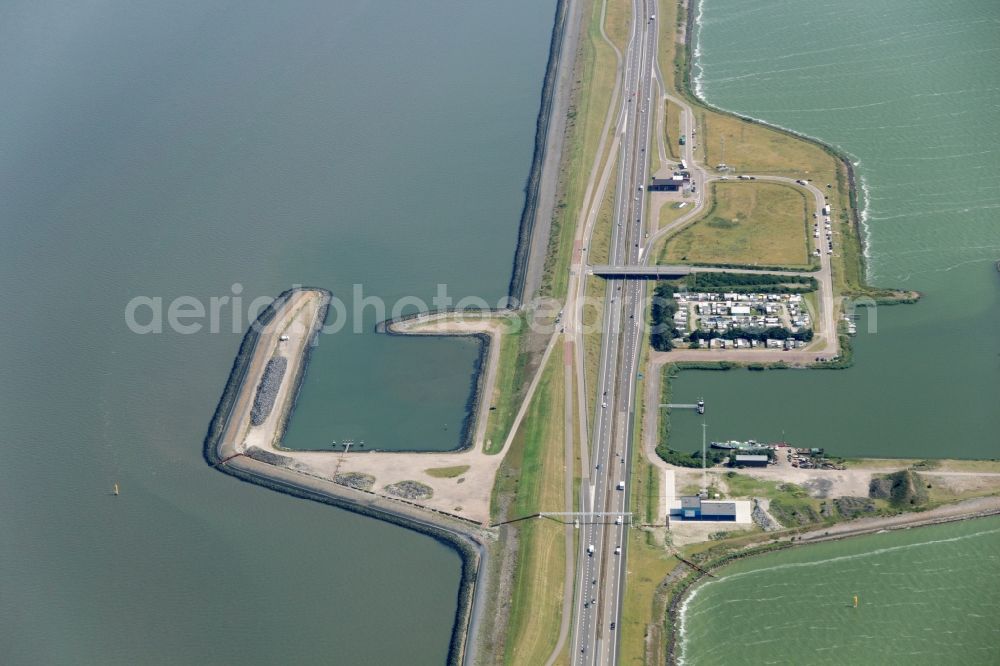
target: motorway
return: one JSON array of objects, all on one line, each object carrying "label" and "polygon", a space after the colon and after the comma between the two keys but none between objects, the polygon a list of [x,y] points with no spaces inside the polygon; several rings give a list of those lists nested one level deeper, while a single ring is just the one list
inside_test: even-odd
[{"label": "motorway", "polygon": [[733,268],[709,266],[675,265],[656,264],[650,265],[644,264],[615,266],[605,265],[594,265],[587,268],[587,273],[603,277],[669,278],[701,273],[724,273],[771,275],[803,277],[814,277],[814,272],[808,271]]},{"label": "motorway", "polygon": [[[592,444],[589,483],[582,494],[582,511],[623,515],[628,511],[629,458],[635,399],[635,386],[645,288],[644,282],[609,279],[606,288],[602,344]],[[651,100],[657,33],[653,0],[634,0],[632,28],[623,75],[625,96],[610,260],[613,265],[639,264],[642,253],[645,196],[639,187],[647,182]],[[581,520],[574,615],[573,658],[575,664],[614,664],[618,654],[617,628],[624,589],[628,520],[605,516]]]},{"label": "motorway", "polygon": [[[583,328],[578,302],[582,292],[583,274],[601,272],[607,277],[601,351],[594,406],[595,416],[588,447],[586,421],[581,422],[581,461],[580,512],[593,515],[582,517],[578,529],[576,579],[572,613],[573,621],[573,664],[613,664],[618,662],[618,639],[628,551],[630,459],[635,418],[636,388],[646,281],[621,278],[617,275],[654,270],[652,252],[658,241],[704,214],[708,182],[727,179],[709,172],[695,160],[696,137],[695,116],[689,104],[667,92],[657,62],[657,29],[654,0],[633,0],[632,28],[621,71],[622,98],[612,150],[617,149],[618,170],[609,266],[588,267],[581,255],[575,257],[571,277],[571,314],[569,344],[575,348],[580,406],[585,405],[580,338],[575,333]],[[680,106],[681,133],[689,138],[682,152],[697,187],[694,204],[688,213],[662,228],[645,229],[645,185],[648,179],[651,111],[665,118],[664,103],[669,101]],[[838,354],[830,255],[826,252],[825,239],[818,239],[820,270],[815,272],[773,271],[765,272],[813,276],[819,283],[820,314],[815,318],[820,339],[809,354],[828,358]],[[812,193],[816,212],[825,204],[825,194],[811,183],[778,176],[759,175],[755,179],[800,186]],[[584,216],[583,239],[593,233],[594,206]],[[613,160],[608,161],[593,201],[599,202]],[[662,132],[657,141],[661,163],[666,163]],[[698,268],[686,270],[728,272],[733,269]],[[597,165],[587,192],[590,196]]]}]

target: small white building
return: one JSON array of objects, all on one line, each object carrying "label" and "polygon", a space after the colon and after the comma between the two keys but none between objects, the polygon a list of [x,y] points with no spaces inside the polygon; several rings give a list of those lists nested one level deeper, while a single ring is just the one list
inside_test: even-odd
[{"label": "small white building", "polygon": [[671,517],[685,522],[689,521],[710,522],[730,522],[740,524],[752,524],[752,509],[750,500],[708,500],[696,495],[682,497],[668,500],[668,512]]}]

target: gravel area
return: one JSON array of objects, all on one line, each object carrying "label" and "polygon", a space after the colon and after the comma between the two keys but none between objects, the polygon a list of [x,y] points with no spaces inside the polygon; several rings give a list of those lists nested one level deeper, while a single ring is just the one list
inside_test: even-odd
[{"label": "gravel area", "polygon": [[288,358],[281,356],[275,356],[268,361],[259,385],[251,412],[251,424],[258,427],[267,419],[274,405],[284,375],[288,364]]},{"label": "gravel area", "polygon": [[430,486],[416,481],[408,480],[404,480],[387,486],[383,489],[386,493],[401,498],[411,500],[425,500],[430,499],[433,495],[433,490]]},{"label": "gravel area", "polygon": [[782,525],[768,513],[759,500],[754,500],[752,514],[753,521],[761,527],[765,531],[775,531],[783,529]]},{"label": "gravel area", "polygon": [[335,475],[334,482],[338,484],[359,490],[370,491],[374,485],[375,481],[375,477],[371,475],[361,473],[350,472],[346,473],[339,473]]}]

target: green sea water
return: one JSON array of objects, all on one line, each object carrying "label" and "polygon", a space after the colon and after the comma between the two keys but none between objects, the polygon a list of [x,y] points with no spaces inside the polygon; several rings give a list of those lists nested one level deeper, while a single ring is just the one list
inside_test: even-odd
[{"label": "green sea water", "polygon": [[[837,454],[909,457],[999,457],[1000,451],[1000,275],[993,265],[1000,257],[1000,125],[996,120],[1000,101],[1000,4],[983,0],[804,3],[791,0],[705,0],[701,5],[695,74],[698,89],[711,103],[821,139],[852,156],[860,180],[870,280],[874,285],[919,290],[924,296],[917,305],[882,307],[859,323],[854,366],[846,371],[684,372],[673,385],[675,402],[705,396],[710,439],[786,440],[799,445],[824,447]],[[672,415],[671,446],[686,450],[700,446],[701,422],[691,414]]]},{"label": "green sea water", "polygon": [[[206,466],[201,445],[247,324],[246,304],[300,284],[321,286],[344,298],[356,283],[389,302],[409,293],[428,298],[445,282],[453,295],[502,296],[508,283],[553,19],[554,1],[522,0],[501,3],[182,0],[167,2],[11,0],[0,5],[0,298],[0,664],[442,664],[449,648],[461,564],[457,553],[434,539],[372,519],[245,484]],[[439,446],[444,424],[462,421],[476,349],[462,342],[376,337],[370,313],[360,335],[331,336],[321,346],[309,383],[335,366],[332,385],[317,394],[324,440],[349,436]],[[221,310],[220,332],[135,334],[126,326],[125,305],[135,296],[172,299],[234,296],[244,299],[235,323],[231,305]]]},{"label": "green sea water", "polygon": [[[860,320],[853,368],[844,371],[682,372],[673,385],[675,402],[705,396],[710,439],[781,439],[846,455],[993,457],[1000,455],[1000,280],[993,263],[1000,257],[1000,182],[994,177],[1000,167],[1000,81],[995,64],[1000,48],[1000,7],[994,2],[914,1],[814,3],[708,0],[701,3],[696,76],[700,92],[711,102],[825,140],[851,156],[861,179],[870,280],[877,285],[919,290],[924,296],[918,305],[881,308]],[[997,608],[1000,604],[1000,518],[991,518],[804,547],[737,563],[722,569],[720,578],[698,588],[684,609],[680,645],[684,664],[994,664],[1000,662]],[[671,445],[694,450],[700,443],[700,420],[686,413],[671,415]],[[860,597],[859,609],[851,608],[854,594]]]},{"label": "green sea water", "polygon": [[[1000,662],[1000,585],[995,584],[1000,565],[1000,516],[958,523],[872,535],[854,539],[806,546],[738,562],[716,572],[719,577],[697,586],[682,608],[680,663],[697,665],[728,664],[901,664],[934,666],[944,664],[995,664]],[[858,608],[853,607],[853,596],[859,596]]]}]

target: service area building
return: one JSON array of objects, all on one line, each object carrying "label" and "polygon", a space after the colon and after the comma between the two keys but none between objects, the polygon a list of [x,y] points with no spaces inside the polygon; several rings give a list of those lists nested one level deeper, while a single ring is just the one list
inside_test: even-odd
[{"label": "service area building", "polygon": [[680,191],[689,180],[683,174],[675,173],[669,178],[653,178],[648,188],[649,191],[660,192],[673,192]]},{"label": "service area building", "polygon": [[752,524],[752,503],[748,500],[711,500],[697,495],[677,496],[675,474],[673,469],[662,469],[661,498],[668,521],[725,522],[740,524]]},{"label": "service area building", "polygon": [[673,502],[669,512],[672,518],[688,521],[723,522],[748,523],[752,522],[750,501],[744,500],[711,500],[696,496],[683,496]]}]

